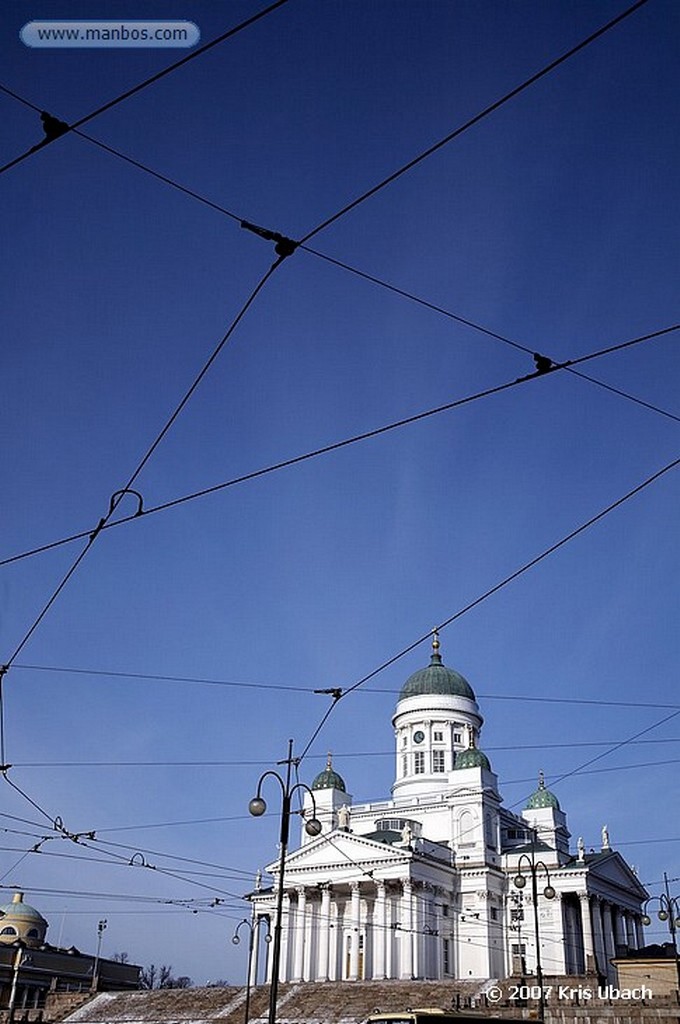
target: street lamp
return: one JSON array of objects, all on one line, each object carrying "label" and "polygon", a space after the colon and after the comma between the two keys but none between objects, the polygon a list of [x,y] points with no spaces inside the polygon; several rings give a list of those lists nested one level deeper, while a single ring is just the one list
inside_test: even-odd
[{"label": "street lamp", "polygon": [[98,974],[100,957],[103,934],[107,927],[107,919],[99,919],[97,927],[97,948],[93,968],[93,973],[91,986],[91,990],[94,991],[98,988]]},{"label": "street lamp", "polygon": [[657,916],[660,921],[667,922],[673,947],[678,984],[680,990],[680,960],[678,956],[677,937],[677,929],[680,929],[680,898],[670,896],[669,881],[666,871],[664,877],[665,892],[658,896],[652,897],[646,901],[643,908],[645,912],[642,921],[645,926],[651,925],[651,919],[647,912],[647,908],[650,903],[659,902]]},{"label": "street lamp", "polygon": [[9,999],[7,1019],[10,1024],[13,1022],[18,987],[19,973],[21,967],[31,962],[31,957],[28,955],[24,956],[26,948],[26,944],[23,940],[19,939],[14,944],[16,951],[13,959],[12,968],[12,980]]},{"label": "street lamp", "polygon": [[260,926],[264,923],[267,928],[264,938],[264,942],[271,943],[271,936],[268,922],[264,917],[260,917],[254,922],[244,918],[236,927],[232,940],[233,944],[238,945],[241,940],[239,934],[240,929],[245,925],[249,930],[249,939],[247,969],[246,992],[244,1020],[245,1024],[248,1024],[249,1016],[252,962],[254,950],[255,936]]},{"label": "street lamp", "polygon": [[276,772],[272,770],[263,773],[258,782],[256,794],[249,803],[249,813],[258,818],[265,813],[267,806],[261,795],[261,788],[265,778],[272,777],[278,781],[282,792],[282,806],[281,811],[279,873],[274,932],[268,1024],[275,1024],[276,1016],[281,949],[282,914],[284,891],[284,873],[289,835],[292,796],[298,790],[304,790],[310,794],[312,801],[313,815],[305,824],[305,830],[309,836],[318,836],[322,830],[322,825],[316,818],[316,807],[313,793],[309,787],[302,783],[297,783],[291,787],[291,768],[299,764],[299,760],[292,757],[293,743],[291,738],[288,745],[288,757],[276,764],[286,764],[286,775],[285,780]]},{"label": "street lamp", "polygon": [[550,877],[548,869],[543,861],[535,861],[534,846],[532,841],[532,850],[531,857],[525,853],[521,854],[517,866],[517,873],[514,879],[514,886],[521,890],[526,886],[526,879],[522,873],[522,864],[525,860],[531,880],[536,952],[536,975],[539,991],[539,1020],[544,1022],[545,1010],[545,1002],[543,986],[543,976],[541,963],[538,906],[538,885],[537,878],[539,870],[543,870],[547,879],[547,883],[543,890],[543,896],[550,901],[555,897],[556,893],[550,882]]}]

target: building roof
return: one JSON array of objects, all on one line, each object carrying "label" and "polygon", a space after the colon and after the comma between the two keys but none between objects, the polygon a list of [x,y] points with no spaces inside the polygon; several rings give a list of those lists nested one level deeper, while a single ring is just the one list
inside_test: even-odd
[{"label": "building roof", "polygon": [[556,796],[550,791],[545,786],[544,776],[542,770],[539,774],[539,781],[537,789],[528,799],[525,809],[530,810],[545,808],[552,808],[560,811],[559,801]]},{"label": "building roof", "polygon": [[23,893],[15,893],[11,902],[0,906],[0,919],[9,918],[27,924],[29,922],[47,926],[47,922],[38,910],[23,902]]},{"label": "building roof", "polygon": [[439,650],[439,641],[436,629],[433,634],[433,652],[428,666],[413,673],[404,684],[399,695],[399,702],[410,697],[425,695],[439,695],[464,697],[475,702],[475,695],[473,689],[464,677],[456,671],[444,665]]},{"label": "building roof", "polygon": [[328,755],[326,768],[316,776],[311,785],[311,790],[332,789],[336,789],[346,793],[346,786],[344,781],[340,775],[333,770],[331,753],[329,751]]},{"label": "building roof", "polygon": [[456,754],[454,766],[455,770],[473,767],[483,767],[490,771],[491,769],[490,763],[487,757],[482,751],[475,747],[471,747],[463,751],[460,751]]}]

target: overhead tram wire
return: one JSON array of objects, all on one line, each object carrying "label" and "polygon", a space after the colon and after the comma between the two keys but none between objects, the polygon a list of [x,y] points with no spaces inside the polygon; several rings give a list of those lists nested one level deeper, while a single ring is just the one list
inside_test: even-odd
[{"label": "overhead tram wire", "polygon": [[[358,277],[441,315],[520,351],[533,355],[533,348],[518,342],[428,300],[328,255],[316,249],[300,244],[300,249]],[[631,402],[665,417],[680,423],[680,416],[599,379],[567,366],[568,372]]]},{"label": "overhead tram wire", "polygon": [[[521,351],[532,354],[532,349],[412,293],[304,244],[290,242],[291,246],[296,247],[329,263],[417,304],[436,312]],[[72,127],[74,133],[101,149],[160,181],[244,226],[249,223],[243,217],[162,173],[83,132]],[[617,387],[569,367],[568,372],[631,402],[680,423],[680,417]],[[20,102],[37,111],[39,107],[15,92],[0,85],[2,89]],[[282,237],[273,232],[268,232],[273,237]]]},{"label": "overhead tram wire", "polygon": [[[476,599],[465,606],[438,626],[440,631],[465,614],[596,523],[621,505],[680,464],[680,457],[655,473],[590,519],[498,583]],[[428,632],[345,690],[339,688],[334,691],[334,699],[327,709],[300,756],[298,764],[306,757],[312,745],[339,701],[362,686],[368,681],[430,638],[432,631]],[[55,822],[48,812],[7,776],[7,766],[3,760],[3,778],[13,788],[49,821]],[[661,720],[660,725],[680,714],[679,710]],[[74,564],[77,566],[82,557],[82,553]]]},{"label": "overhead tram wire", "polygon": [[[535,372],[473,394],[353,436],[250,472],[215,485],[208,487],[112,521],[102,521],[96,530],[101,532],[209,495],[352,445],[381,435],[453,409],[502,392],[560,370],[567,370],[575,365],[667,335],[680,329],[680,324],[676,324],[562,363],[553,364],[549,370]],[[91,536],[91,530],[84,530],[69,536],[0,560],[0,567]],[[145,458],[149,457],[151,449]]]},{"label": "overhead tram wire", "polygon": [[[142,768],[146,769],[161,768],[196,768],[253,767],[266,768],[272,761],[223,761],[219,760],[201,761],[101,761],[60,761],[16,762],[13,767],[26,769],[35,768]],[[564,743],[484,745],[485,753],[550,750],[610,746],[620,741],[604,740],[591,740]],[[340,760],[375,758],[394,758],[394,750],[350,751],[335,750],[332,755]],[[680,743],[680,736],[633,741],[633,745]],[[20,835],[35,837],[35,833],[0,826],[0,831]],[[680,705],[642,704],[633,707],[680,709]],[[307,760],[325,760],[327,755],[309,754]],[[617,702],[592,702],[612,706],[619,706]],[[490,699],[478,692],[477,699]],[[507,697],[515,701],[522,701],[522,697]],[[544,698],[545,703],[551,703],[550,698]],[[377,690],[381,693],[398,691]]]},{"label": "overhead tram wire", "polygon": [[323,221],[300,239],[299,245],[305,243],[429,157],[501,107],[605,34],[649,2],[649,0],[638,0],[634,4],[537,72],[441,139],[346,205],[340,210]]},{"label": "overhead tram wire", "polygon": [[[74,131],[151,85],[252,25],[288,2],[290,0],[276,0],[272,4],[224,32],[216,38],[194,50],[189,54],[117,96],[71,124],[61,122],[64,126],[63,131],[51,138],[47,137],[37,145],[0,167],[1,174],[32,156],[60,137]],[[23,103],[39,113],[44,112],[40,108],[26,100],[4,85],[0,84],[0,91]]]},{"label": "overhead tram wire", "polygon": [[[533,354],[532,349],[423,298],[302,243],[290,242],[292,246],[302,250],[337,267],[424,307],[436,312],[521,351]],[[84,132],[72,126],[71,131],[97,147],[227,217],[244,227],[250,223],[242,216],[158,171]],[[679,422],[680,417],[596,378],[570,368],[568,372],[636,404]],[[0,88],[21,103],[36,111],[40,111],[39,106],[1,84]],[[273,237],[283,237],[274,232],[268,232]]]},{"label": "overhead tram wire", "polygon": [[[19,670],[123,679],[219,686],[223,687],[311,694],[316,692],[313,686],[304,686],[236,681],[204,677],[180,676],[91,668],[77,668],[70,666],[52,666],[15,663],[14,669]],[[669,704],[656,702],[620,701],[585,698],[550,697],[516,694],[479,693],[481,699],[533,703],[606,707],[672,709],[680,708],[680,704]],[[271,760],[245,760],[237,761],[213,761],[187,762],[183,761],[139,762],[100,761],[92,762],[26,762],[16,763],[16,767],[47,767],[88,765],[115,766],[126,764],[141,766],[158,765],[209,765],[265,767],[271,764]],[[374,687],[369,691],[371,695],[385,693],[394,695],[399,692],[393,688]],[[346,753],[341,756],[378,756],[373,752]],[[497,749],[517,749],[514,747],[498,747]],[[571,746],[575,744],[557,744],[557,746]],[[313,755],[322,759],[327,755]],[[534,749],[543,749],[542,745]]]},{"label": "overhead tram wire", "polygon": [[[225,38],[237,30],[232,30],[161,73],[74,124],[68,129],[100,148],[241,224],[242,227],[254,227],[247,220],[176,181],[79,130],[77,125],[82,125],[106,109],[147,85]],[[290,255],[295,248],[300,248],[343,269],[455,320],[523,351],[532,352],[529,348],[485,328],[401,289],[307,246],[303,243],[317,233],[331,221],[327,221],[304,238],[302,243],[284,239],[291,246]],[[420,156],[330,219],[335,219],[411,167],[481,118],[511,97],[608,30],[648,0],[641,0],[625,12],[599,30],[521,86],[461,128]],[[571,373],[652,411],[676,420],[680,418],[654,405],[583,373],[570,369]],[[10,89],[0,85],[0,89],[30,108],[40,112],[39,107]],[[274,239],[283,237],[274,232],[268,232],[260,229],[255,232]],[[259,15],[267,13],[278,5],[276,4]]]},{"label": "overhead tram wire", "polygon": [[[436,626],[437,631],[441,631],[466,614],[552,554],[570,542],[655,482],[680,465],[680,457],[675,459],[657,471],[578,527],[533,558],[478,597]],[[346,689],[334,688],[332,701],[304,748],[297,762],[302,763],[332,712],[340,701],[430,639],[432,635],[432,629],[427,632]],[[678,709],[651,728],[655,728],[680,714]],[[649,730],[644,730],[632,738],[637,738]],[[618,745],[622,746],[629,742],[630,738]],[[329,692],[318,689],[318,693]]]},{"label": "overhead tram wire", "polygon": [[[285,256],[280,256],[269,268],[258,283],[184,395],[177,406],[143,456],[123,488],[115,492],[109,510],[96,527],[89,535],[87,544],[72,564],[9,658],[2,667],[5,672],[10,668],[87,554],[100,533],[110,521],[124,494],[129,492],[143,469],[188,402],[242,319],[272,275],[284,260]],[[140,516],[141,505],[134,517]],[[4,749],[2,761],[5,765]]]},{"label": "overhead tram wire", "polygon": [[[113,493],[108,511],[89,536],[86,545],[73,562],[9,658],[0,668],[0,682],[56,601],[90,550],[102,530],[111,519],[123,496],[129,492],[140,473],[187,403],[244,316],[270,278],[286,258],[286,254],[281,254],[261,278],[177,406],[136,467],[124,488]],[[57,821],[29,795],[9,777],[8,772],[11,767],[7,759],[4,729],[4,694],[0,685],[0,773],[5,782],[24,798],[33,807],[49,820]],[[138,493],[139,503],[137,515],[142,511],[142,497]]]}]

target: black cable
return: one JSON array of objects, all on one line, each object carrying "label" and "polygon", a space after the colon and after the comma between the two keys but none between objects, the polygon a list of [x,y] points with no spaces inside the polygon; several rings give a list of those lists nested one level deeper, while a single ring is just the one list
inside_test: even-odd
[{"label": "black cable", "polygon": [[[54,673],[99,676],[110,678],[134,679],[220,686],[230,688],[283,691],[312,694],[318,691],[312,687],[266,683],[256,683],[200,677],[177,676],[99,669],[36,665],[15,663],[14,670],[40,671]],[[592,706],[667,709],[680,708],[680,705],[655,702],[623,701],[582,698],[549,697],[532,695],[487,693],[480,691],[477,695],[479,699],[519,702],[518,701],[552,704],[585,705]],[[224,761],[117,762],[100,761],[94,762],[14,762],[14,767],[47,767],[87,765],[117,766],[124,764],[141,766],[150,765],[198,765],[247,766],[266,767],[271,761],[241,759],[236,762]],[[387,688],[373,687],[365,695],[386,694],[396,695],[400,689],[392,687]],[[360,756],[376,756],[371,752],[345,753],[337,756],[349,757]],[[550,749],[556,746],[589,745],[584,744],[550,744]],[[513,747],[494,749],[519,749]],[[526,745],[522,745],[522,749],[528,749]],[[313,755],[320,758],[326,755]]]},{"label": "black cable", "polygon": [[[538,371],[468,396],[373,429],[273,464],[144,510],[112,521],[101,521],[98,532],[128,523],[148,515],[166,510],[209,495],[233,486],[249,481],[392,431],[453,409],[502,392],[559,370],[568,369],[573,366],[665,335],[680,329],[677,324],[559,364],[553,364],[548,371]],[[85,530],[75,534],[0,560],[0,567],[53,549],[89,536],[90,532]]]},{"label": "black cable", "polygon": [[[154,897],[138,894],[124,894],[94,891],[45,888],[30,886],[24,886],[25,891],[41,895],[83,899],[110,899],[116,901],[151,903],[171,905],[185,905],[194,901],[190,898],[164,898]],[[0,889],[12,890],[14,886],[0,885]],[[240,895],[237,899],[241,899]]]},{"label": "black cable", "polygon": [[[271,764],[271,760],[250,761],[246,760],[234,761],[200,761],[61,761],[15,762],[12,767],[19,769],[42,768],[186,768],[222,768],[229,767],[266,768]],[[488,754],[501,752],[524,751],[535,751],[609,746],[619,741],[594,740],[565,743],[484,745],[484,751]],[[394,750],[349,752],[335,750],[332,755],[339,760],[350,760],[356,758],[394,758]],[[680,737],[634,741],[638,744],[657,744],[680,743]],[[645,704],[639,705],[623,705],[625,706],[663,708],[678,708],[678,705]],[[317,754],[310,754],[307,759],[323,761],[327,755]],[[0,827],[0,831],[14,832],[25,836],[34,834]],[[607,706],[621,706],[616,702],[602,702]],[[537,698],[551,704],[551,698]],[[373,689],[371,693],[387,691],[377,691]],[[508,699],[521,700],[521,697]]]},{"label": "black cable", "polygon": [[577,773],[583,773],[586,768],[612,753],[613,753],[646,734],[674,719],[680,715],[680,710],[677,710],[653,724],[641,730],[625,740],[621,741],[614,745],[608,750],[590,759],[574,769],[559,776],[555,779],[551,781],[551,785],[555,785]]},{"label": "black cable", "polygon": [[[528,354],[533,355],[532,349],[440,306],[393,285],[306,245],[300,244],[298,248],[344,270],[457,322]],[[222,214],[242,225],[247,222],[243,217],[159,172],[85,133],[76,132],[83,138],[101,149]],[[625,399],[680,423],[680,417],[622,390],[593,377],[569,367],[568,372]]]},{"label": "black cable", "polygon": [[[680,458],[677,458],[652,475],[584,523],[513,572],[491,588],[438,625],[436,628],[439,632],[464,615],[582,533],[680,464]],[[322,718],[322,726],[326,722],[331,713],[340,701],[432,637],[430,630],[346,689],[342,690],[339,697],[335,699]],[[665,722],[680,714],[679,709],[658,724]],[[305,747],[304,752],[300,759],[301,762],[309,749],[311,740]],[[317,737],[321,727],[317,727],[312,736],[312,740]],[[644,730],[640,735],[649,730]],[[626,741],[619,745],[625,745]]]},{"label": "black cable", "polygon": [[299,244],[305,243],[363,202],[381,190],[502,106],[596,40],[647,3],[649,0],[638,0],[633,5],[519,85],[424,151],[321,223],[301,239]]},{"label": "black cable", "polygon": [[54,828],[56,819],[51,815],[32,798],[26,793],[15,783],[8,776],[7,771],[9,766],[4,766],[2,772],[2,776],[7,784],[12,788],[48,821]]},{"label": "black cable", "polygon": [[[0,175],[13,167],[61,136],[75,130],[184,65],[243,30],[283,5],[290,0],[278,0],[256,14],[228,30],[208,43],[194,50],[189,54],[99,107],[70,125],[64,123],[64,131],[51,137],[47,137],[38,144],[0,168]],[[41,109],[23,98],[7,87],[0,84],[0,91],[16,99],[41,114]]]},{"label": "black cable", "polygon": [[[532,349],[440,306],[328,255],[307,245],[299,243],[297,247],[333,265],[405,298],[517,349],[533,355]],[[249,223],[246,219],[203,195],[91,136],[76,129],[71,129],[75,134],[99,148],[216,211],[243,225]],[[680,423],[680,417],[622,390],[569,367],[568,372],[625,399]],[[23,97],[6,88],[6,92],[22,103],[37,111],[38,107]],[[266,236],[279,237],[276,232],[265,232]]]},{"label": "black cable", "polygon": [[[431,310],[502,343],[533,356],[533,349],[460,315],[454,313],[444,307],[424,299],[417,295],[310,247],[300,244],[299,248],[339,268],[423,307]],[[679,416],[587,374],[569,367],[565,367],[569,373],[667,418],[680,422]]]},{"label": "black cable", "polygon": [[[100,533],[107,525],[125,493],[129,491],[144,467],[181,412],[220,353],[247,311],[272,275],[286,257],[280,256],[270,267],[258,283],[223,336],[167,421],[138,464],[125,486],[114,494],[108,512],[89,536],[87,545],[80,553],[5,664],[5,669],[10,668],[13,662],[25,646],[85,557]],[[141,504],[135,515],[139,515],[141,511]]]}]

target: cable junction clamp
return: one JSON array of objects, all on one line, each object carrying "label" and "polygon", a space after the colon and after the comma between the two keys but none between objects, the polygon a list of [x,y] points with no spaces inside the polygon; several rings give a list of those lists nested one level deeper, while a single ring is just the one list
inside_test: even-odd
[{"label": "cable junction clamp", "polygon": [[254,224],[243,219],[240,223],[241,228],[249,231],[268,241],[275,242],[275,251],[277,255],[283,258],[287,257],[293,254],[299,243],[279,233]]}]

